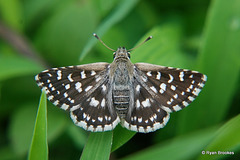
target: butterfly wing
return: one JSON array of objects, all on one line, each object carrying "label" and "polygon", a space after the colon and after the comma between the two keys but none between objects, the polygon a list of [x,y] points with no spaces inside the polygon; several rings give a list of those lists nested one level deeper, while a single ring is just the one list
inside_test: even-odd
[{"label": "butterfly wing", "polygon": [[154,131],[165,126],[168,121],[170,117],[169,113],[173,112],[178,111],[187,106],[196,98],[203,87],[206,81],[207,77],[204,75],[195,71],[186,70],[182,69],[161,66],[144,63],[136,63],[134,66],[134,74],[135,84],[133,88],[135,101],[134,105],[123,122],[123,126],[131,130],[145,133]]},{"label": "butterfly wing", "polygon": [[[146,88],[161,106],[161,108],[169,112],[173,112],[178,111],[186,107],[197,97],[204,85],[207,79],[207,76],[198,72],[189,70],[162,66],[155,65],[144,63],[138,63],[134,65],[136,66],[136,71],[135,75],[141,75],[139,83],[146,85],[144,87]],[[144,83],[145,80],[148,83]]]},{"label": "butterfly wing", "polygon": [[54,68],[43,71],[35,77],[35,79],[39,87],[46,92],[48,99],[55,105],[65,110],[70,110],[71,117],[76,125],[80,126],[87,130],[92,131],[100,131],[111,130],[118,124],[119,120],[116,113],[112,108],[113,108],[109,94],[107,91],[109,87],[108,78],[108,63],[93,63],[84,65]]},{"label": "butterfly wing", "polygon": [[170,117],[170,114],[161,108],[161,106],[152,96],[143,85],[136,80],[135,80],[133,88],[134,96],[134,105],[126,116],[121,125],[128,129],[133,131],[145,133],[152,132],[156,130],[164,127],[168,121]]}]

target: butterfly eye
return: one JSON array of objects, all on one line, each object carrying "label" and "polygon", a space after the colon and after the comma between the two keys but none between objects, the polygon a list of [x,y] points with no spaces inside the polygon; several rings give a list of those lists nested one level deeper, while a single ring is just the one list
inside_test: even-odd
[{"label": "butterfly eye", "polygon": [[115,58],[116,54],[114,51],[113,56],[113,60]]}]

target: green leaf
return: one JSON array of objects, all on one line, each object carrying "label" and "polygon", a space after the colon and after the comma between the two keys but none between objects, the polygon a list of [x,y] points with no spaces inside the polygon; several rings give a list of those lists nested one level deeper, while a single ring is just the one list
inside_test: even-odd
[{"label": "green leaf", "polygon": [[[63,5],[60,7],[50,16],[44,21],[44,25],[40,26],[39,30],[35,38],[35,42],[39,48],[42,48],[42,54],[48,61],[50,64],[58,66],[75,65],[79,64],[79,54],[78,52],[82,50],[90,36],[96,26],[96,23],[98,15],[95,14],[95,10],[91,5],[91,1],[85,1],[79,5],[77,1],[64,1],[64,3],[58,3]],[[39,23],[38,21],[34,23]]]},{"label": "green leaf", "polygon": [[[135,7],[139,0],[123,0],[121,1],[120,1],[118,6],[114,9],[113,13],[109,14],[109,15],[99,26],[96,30],[95,32],[99,35],[98,36],[102,37],[106,31],[107,31],[114,25],[120,21],[127,16],[130,11]],[[87,43],[83,49],[81,54],[80,56],[80,60],[82,60],[91,49],[93,46],[97,41],[95,38],[91,38]]]},{"label": "green leaf", "polygon": [[0,12],[1,18],[6,24],[12,28],[13,28],[19,31],[22,30],[23,26],[22,27],[23,23],[19,23],[20,19],[22,19],[22,9],[21,2],[17,0],[13,0],[9,1],[0,0]]},{"label": "green leaf", "polygon": [[11,117],[11,119],[9,127],[9,137],[11,140],[11,146],[16,154],[19,156],[25,155],[29,149],[29,147],[31,143],[34,126],[34,122],[37,109],[36,108],[32,102],[31,104],[29,104],[19,105],[19,108],[15,111],[13,113]]},{"label": "green leaf", "polygon": [[[211,142],[205,149],[205,154],[201,155],[199,158],[200,160],[207,159],[220,159],[220,157],[227,156],[227,155],[222,154],[218,154],[218,151],[229,151],[231,152],[240,150],[240,124],[240,115],[238,115],[230,120],[219,129]],[[211,155],[207,154],[207,151],[213,152],[217,152],[217,154]],[[231,159],[231,155],[229,155],[230,157]]]},{"label": "green leaf", "polygon": [[120,124],[114,129],[113,133],[113,137],[112,152],[114,151],[123,145],[131,139],[131,138],[137,133],[132,131],[125,129],[127,128],[123,128]]},{"label": "green leaf", "polygon": [[47,110],[48,116],[47,114],[48,122],[48,127],[47,134],[48,142],[51,143],[51,142],[56,140],[60,136],[64,133],[69,126],[69,123],[66,122],[70,121],[72,122],[66,114],[60,109],[54,105],[50,103],[48,106]]},{"label": "green leaf", "polygon": [[4,146],[0,148],[0,156],[2,160],[14,160],[14,159],[16,160],[20,157],[16,155],[13,151],[11,147],[7,146]]},{"label": "green leaf", "polygon": [[36,73],[41,71],[42,69],[40,66],[33,62],[25,58],[20,57],[16,56],[8,56],[0,55],[0,81],[3,80],[20,76],[31,75],[35,74]]},{"label": "green leaf", "polygon": [[29,152],[28,159],[31,160],[47,160],[48,158],[48,153],[47,134],[47,112],[46,107],[47,109],[46,100],[46,95],[43,91],[42,93],[39,106],[36,120],[35,125],[32,141]]},{"label": "green leaf", "polygon": [[194,106],[192,104],[190,109],[186,110],[179,118],[179,123],[177,127],[180,133],[184,133],[191,130],[213,125],[221,122],[226,115],[232,101],[232,98],[239,82],[240,60],[240,10],[238,6],[240,6],[240,1],[238,0],[227,1],[222,0],[212,1],[211,7],[209,7],[208,19],[206,21],[206,26],[204,34],[205,35],[202,47],[200,50],[199,64],[200,63],[198,71],[199,71],[209,76],[205,86],[197,99],[193,102]]},{"label": "green leaf", "polygon": [[67,132],[72,140],[76,147],[81,150],[83,149],[85,144],[86,144],[87,136],[86,132],[87,134],[87,132],[83,130],[84,129],[78,127],[71,122],[71,125],[70,123],[68,129],[67,127]]},{"label": "green leaf", "polygon": [[144,160],[149,159],[153,160],[166,159],[176,160],[185,159],[193,159],[194,155],[201,154],[202,149],[208,144],[210,140],[214,137],[215,133],[214,130],[217,128],[209,128],[211,129],[207,129],[186,135],[175,138],[148,148],[142,151],[122,159],[127,160],[136,160],[134,159],[140,160]]},{"label": "green leaf", "polygon": [[[131,56],[132,54],[132,61],[133,63],[138,62],[144,62],[162,65],[164,66],[181,67],[189,67],[189,61],[189,56],[186,56],[180,49],[181,40],[182,36],[181,21],[178,19],[174,19],[164,24],[155,27],[151,30],[140,40],[139,39],[139,43],[143,42],[148,36],[152,35],[153,37],[152,39],[147,42],[142,46],[139,47],[132,51]],[[185,65],[188,64],[188,66]]]},{"label": "green leaf", "polygon": [[80,159],[83,160],[105,160],[109,159],[111,150],[112,139],[113,133],[112,131],[109,131],[105,132],[94,132],[90,133],[89,137],[85,146],[82,154]]}]

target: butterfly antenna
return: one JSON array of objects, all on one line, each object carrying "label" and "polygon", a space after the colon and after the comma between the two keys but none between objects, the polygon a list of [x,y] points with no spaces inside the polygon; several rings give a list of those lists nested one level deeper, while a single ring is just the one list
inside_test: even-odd
[{"label": "butterfly antenna", "polygon": [[115,50],[109,47],[98,37],[96,33],[93,33],[93,36],[97,38],[105,47],[112,51],[116,51]]},{"label": "butterfly antenna", "polygon": [[137,48],[142,45],[146,42],[153,38],[154,37],[150,36],[148,38],[144,40],[144,41],[135,47],[132,48],[127,51],[131,51]]}]

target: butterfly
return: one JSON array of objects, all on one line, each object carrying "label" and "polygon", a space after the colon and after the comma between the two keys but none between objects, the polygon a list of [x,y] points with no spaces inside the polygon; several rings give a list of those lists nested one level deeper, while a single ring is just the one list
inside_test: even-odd
[{"label": "butterfly", "polygon": [[[170,117],[170,112],[176,112],[186,107],[197,97],[207,80],[207,76],[196,71],[189,70],[144,63],[139,63],[133,64],[130,60],[130,51],[123,47],[119,47],[113,54],[115,58],[111,64],[102,62],[73,66],[53,68],[43,71],[34,77],[39,87],[47,94],[48,100],[62,109],[70,111],[70,115],[74,123],[88,131],[97,132],[109,131],[114,129],[119,123],[124,127],[133,131],[145,133],[152,132],[164,127],[167,123]],[[94,36],[98,39],[105,45],[95,33]],[[153,37],[149,36],[144,43]]]}]

